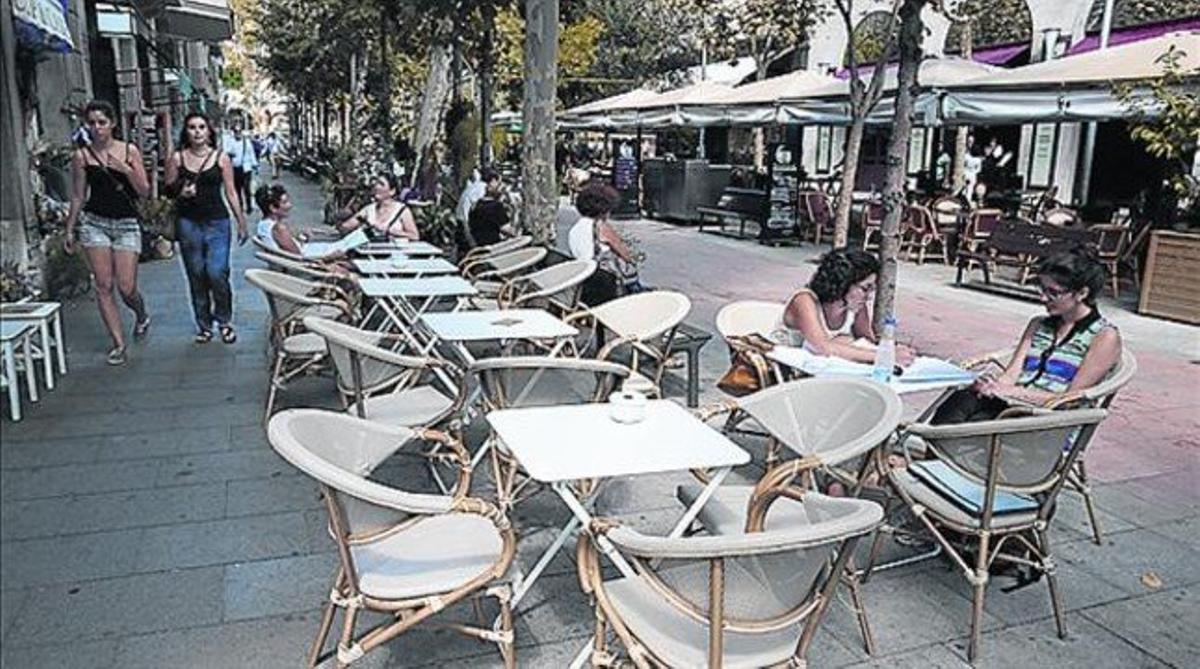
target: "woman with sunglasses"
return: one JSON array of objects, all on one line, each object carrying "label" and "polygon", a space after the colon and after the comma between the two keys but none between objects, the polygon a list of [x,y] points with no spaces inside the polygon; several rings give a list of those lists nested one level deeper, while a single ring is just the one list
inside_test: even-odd
[{"label": "woman with sunglasses", "polygon": [[972,388],[963,390],[948,398],[935,415],[933,422],[947,424],[991,419],[1013,403],[1042,405],[1070,392],[1090,387],[1101,381],[1119,360],[1122,345],[1118,329],[1100,314],[1096,301],[1106,282],[1105,268],[1092,251],[1083,247],[1047,257],[1038,266],[1039,288],[1046,315],[1033,318],[1026,327],[1010,361],[1001,374],[981,376]]},{"label": "woman with sunglasses", "polygon": [[[876,336],[873,330],[869,304],[874,292],[879,263],[875,256],[857,249],[840,248],[832,250],[821,258],[818,268],[806,287],[798,290],[789,301],[774,339],[782,343],[801,347],[815,355],[840,357],[847,360],[869,364],[874,361]],[[912,348],[897,343],[896,360],[899,365],[908,365],[914,357]]]}]

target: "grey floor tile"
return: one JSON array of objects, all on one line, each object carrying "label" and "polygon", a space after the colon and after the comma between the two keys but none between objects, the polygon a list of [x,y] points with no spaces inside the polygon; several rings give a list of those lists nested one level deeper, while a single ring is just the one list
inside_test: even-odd
[{"label": "grey floor tile", "polygon": [[1200,515],[1189,518],[1156,526],[1152,528],[1155,533],[1186,544],[1197,550],[1200,550]]},{"label": "grey floor tile", "polygon": [[207,520],[223,517],[225,507],[225,490],[222,484],[212,484],[85,495],[14,501],[6,503],[0,513],[3,518],[2,531],[4,537],[16,539],[84,533]]},{"label": "grey floor tile", "polygon": [[8,631],[29,596],[29,589],[2,589],[0,593],[0,644],[7,638]]},{"label": "grey floor tile", "polygon": [[0,487],[0,495],[5,499],[25,499],[148,488],[153,486],[159,465],[157,461],[151,460],[91,464],[76,464],[54,467],[14,470],[7,470],[1,473],[4,482]]},{"label": "grey floor tile", "polygon": [[[1059,639],[1053,626],[1047,628],[1039,622],[983,633],[978,665],[1000,667],[1045,667],[1091,669],[1098,667],[1133,667],[1146,669],[1167,666],[1099,626],[1077,614],[1069,614],[1067,619],[1068,635],[1067,639]],[[952,642],[951,646],[962,658],[966,656],[966,639]]]},{"label": "grey floor tile", "polygon": [[279,477],[228,481],[226,485],[227,497],[226,515],[230,517],[268,513],[317,509],[323,508],[317,485],[312,479],[301,476],[277,476]]},{"label": "grey floor tile", "polygon": [[300,512],[265,515],[145,529],[138,548],[137,571],[146,572],[240,562],[308,553],[306,546],[304,517]]},{"label": "grey floor tile", "polygon": [[230,621],[282,615],[317,610],[327,602],[338,560],[336,553],[330,553],[283,558],[228,565],[225,569],[224,600],[225,621]]},{"label": "grey floor tile", "polygon": [[847,665],[856,669],[968,669],[969,665],[944,645],[936,644],[894,654],[888,654],[881,649],[878,657],[868,661]]},{"label": "grey floor tile", "polygon": [[59,642],[46,645],[19,647],[6,646],[0,654],[0,665],[13,668],[62,669],[106,669],[119,666],[115,661],[117,645],[117,640],[104,640],[75,642],[68,639],[64,639]]},{"label": "grey floor tile", "polygon": [[242,667],[260,669],[290,669],[303,666],[311,642],[319,623],[315,616],[284,616],[260,620],[191,627],[124,638],[119,644],[116,655],[117,665],[123,669],[227,669],[231,667]]},{"label": "grey floor tile", "polygon": [[135,572],[143,529],[15,541],[4,541],[0,546],[0,580],[5,588],[13,588],[123,576]]},{"label": "grey floor tile", "polygon": [[1131,484],[1127,482],[1100,486],[1095,489],[1097,505],[1103,510],[1137,527],[1153,526],[1180,520],[1198,514],[1197,510],[1182,504],[1163,504],[1147,498],[1147,489],[1143,483]]},{"label": "grey floor tile", "polygon": [[1200,654],[1200,640],[1197,636],[1197,624],[1200,620],[1200,595],[1194,586],[1160,592],[1092,608],[1081,612],[1084,617],[1159,659],[1178,667],[1194,666]]},{"label": "grey floor tile", "polygon": [[156,485],[165,486],[207,482],[222,482],[230,480],[266,478],[285,476],[299,476],[298,472],[272,451],[257,451],[232,451],[163,459],[155,479]]},{"label": "grey floor tile", "polygon": [[222,601],[222,569],[211,568],[154,574],[37,588],[12,627],[12,646],[49,644],[65,638],[87,640],[216,623],[220,621]]},{"label": "grey floor tile", "polygon": [[1112,535],[1107,546],[1097,547],[1089,542],[1078,542],[1060,545],[1055,550],[1066,568],[1076,565],[1131,594],[1144,594],[1150,590],[1142,582],[1143,576],[1153,571],[1166,587],[1172,588],[1200,583],[1200,571],[1193,551],[1184,544],[1147,529],[1141,529]]}]

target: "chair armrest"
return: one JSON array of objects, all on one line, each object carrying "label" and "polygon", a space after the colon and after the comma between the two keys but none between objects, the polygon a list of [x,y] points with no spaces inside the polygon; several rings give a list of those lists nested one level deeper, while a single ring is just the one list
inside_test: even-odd
[{"label": "chair armrest", "polygon": [[998,365],[1002,367],[1007,363],[1013,352],[1013,349],[1000,349],[966,358],[960,361],[959,364],[962,368],[967,369],[990,363]]}]

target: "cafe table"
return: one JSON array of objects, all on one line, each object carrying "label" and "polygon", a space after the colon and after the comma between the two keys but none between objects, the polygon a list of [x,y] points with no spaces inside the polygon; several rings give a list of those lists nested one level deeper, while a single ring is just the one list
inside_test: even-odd
[{"label": "cafe table", "polygon": [[[675,525],[669,536],[681,536],[733,467],[750,462],[748,453],[683,407],[670,400],[647,401],[642,419],[632,423],[620,422],[613,418],[614,404],[608,403],[503,409],[486,414],[498,442],[514,456],[530,478],[553,488],[573,515],[527,575],[516,579],[512,603],[514,610],[577,528],[587,528],[593,520],[591,509],[604,482],[614,478],[703,469],[713,472],[708,484]],[[601,549],[627,577],[636,576],[628,563],[604,537],[597,539]],[[587,495],[578,493],[571,483],[586,480],[598,481]]]}]

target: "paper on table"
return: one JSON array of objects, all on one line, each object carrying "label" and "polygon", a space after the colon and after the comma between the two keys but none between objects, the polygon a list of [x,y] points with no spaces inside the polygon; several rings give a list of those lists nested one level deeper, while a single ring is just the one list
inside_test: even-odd
[{"label": "paper on table", "polygon": [[369,243],[369,239],[364,231],[360,229],[352,232],[336,242],[312,242],[304,245],[302,249],[302,255],[307,258],[323,257],[334,253],[351,251],[365,244]]},{"label": "paper on table", "polygon": [[[776,346],[771,352],[770,357],[785,365],[798,369],[815,376],[843,376],[871,378],[874,365],[849,361],[838,357],[816,355],[802,348],[785,346]],[[949,362],[933,357],[922,356],[915,359],[899,376],[893,377],[894,381],[902,383],[918,383],[952,381],[970,382],[975,378],[973,374]]]}]

